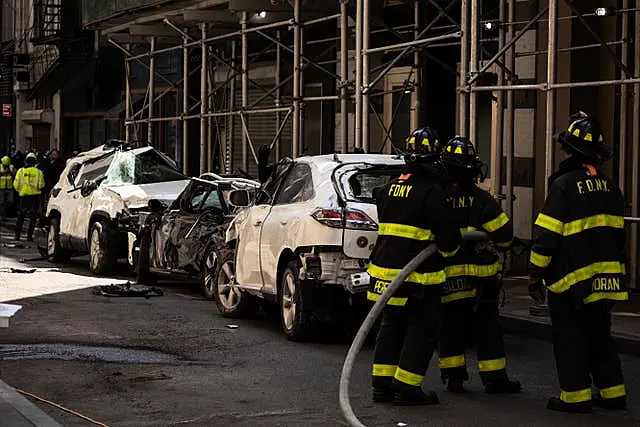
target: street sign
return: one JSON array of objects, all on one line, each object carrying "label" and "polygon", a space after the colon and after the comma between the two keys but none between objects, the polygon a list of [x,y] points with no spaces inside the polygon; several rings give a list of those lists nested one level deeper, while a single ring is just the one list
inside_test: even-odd
[{"label": "street sign", "polygon": [[11,117],[12,115],[12,105],[10,104],[3,104],[2,107],[2,113],[3,117]]}]

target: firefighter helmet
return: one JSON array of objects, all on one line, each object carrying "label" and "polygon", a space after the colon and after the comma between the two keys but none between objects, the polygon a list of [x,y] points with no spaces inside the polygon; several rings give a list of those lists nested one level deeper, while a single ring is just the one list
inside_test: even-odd
[{"label": "firefighter helmet", "polygon": [[8,156],[4,156],[1,161],[1,164],[6,167],[10,165],[11,164],[11,160]]},{"label": "firefighter helmet", "polygon": [[464,181],[473,180],[479,176],[481,180],[484,180],[483,171],[483,164],[478,155],[474,145],[467,137],[457,136],[448,141],[444,147],[442,155],[442,162],[450,177],[458,181]]},{"label": "firefighter helmet", "polygon": [[416,130],[407,138],[405,158],[407,162],[414,163],[429,163],[437,161],[442,151],[442,148],[439,137],[436,131],[430,127],[426,127]]},{"label": "firefighter helmet", "polygon": [[572,154],[580,155],[592,160],[606,160],[611,157],[611,152],[609,148],[606,144],[602,130],[598,122],[590,117],[585,113],[581,111],[571,116],[571,122],[567,130],[563,131],[556,135],[556,141],[560,143],[566,151]]}]

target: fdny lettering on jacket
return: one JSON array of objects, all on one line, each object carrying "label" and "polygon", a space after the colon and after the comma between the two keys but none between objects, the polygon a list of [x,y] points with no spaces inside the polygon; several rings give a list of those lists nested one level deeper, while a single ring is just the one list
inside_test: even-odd
[{"label": "fdny lettering on jacket", "polygon": [[452,207],[455,209],[465,208],[469,208],[473,206],[475,196],[460,196],[452,198]]},{"label": "fdny lettering on jacket", "polygon": [[386,290],[390,282],[386,282],[381,280],[376,279],[375,282],[374,289],[374,293],[382,295]]},{"label": "fdny lettering on jacket", "polygon": [[592,283],[592,288],[594,292],[603,291],[621,291],[620,282],[620,278],[596,278]]},{"label": "fdny lettering on jacket", "polygon": [[583,194],[597,192],[609,192],[610,190],[608,181],[604,179],[587,179],[585,180],[581,180],[576,182],[577,189],[579,194]]},{"label": "fdny lettering on jacket", "polygon": [[409,194],[413,187],[412,185],[398,184],[392,184],[389,189],[388,194],[391,197],[395,197],[408,198]]},{"label": "fdny lettering on jacket", "polygon": [[463,291],[467,290],[472,289],[464,278],[458,277],[459,278],[449,279],[445,282],[443,291],[445,295],[446,294]]}]

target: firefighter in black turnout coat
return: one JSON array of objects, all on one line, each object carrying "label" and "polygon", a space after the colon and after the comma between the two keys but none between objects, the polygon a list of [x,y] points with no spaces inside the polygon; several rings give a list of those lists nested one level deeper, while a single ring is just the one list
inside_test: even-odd
[{"label": "firefighter in black turnout coat", "polygon": [[[610,157],[599,123],[581,112],[573,117],[567,130],[555,136],[567,156],[549,180],[548,193],[544,206],[535,223],[534,240],[530,257],[529,292],[534,300],[542,301],[542,286],[546,286],[551,317],[555,357],[561,391],[559,396],[549,399],[547,407],[555,411],[589,413],[594,405],[610,409],[624,409],[626,405],[626,394],[620,361],[611,334],[611,309],[614,301],[628,299],[628,293],[624,282],[625,264],[624,198],[619,188],[608,178],[598,170],[598,166]],[[599,392],[592,396],[592,379]]]},{"label": "firefighter in black turnout coat", "polygon": [[442,162],[450,178],[448,189],[451,212],[450,222],[463,231],[483,231],[489,234],[491,243],[465,241],[457,255],[446,260],[445,271],[447,278],[442,297],[443,322],[439,354],[439,364],[443,380],[451,392],[464,392],[463,382],[468,379],[465,361],[465,349],[469,330],[473,330],[477,351],[478,365],[482,382],[487,393],[516,393],[521,391],[521,383],[509,380],[506,371],[506,363],[503,338],[499,321],[499,298],[501,283],[497,276],[503,268],[497,250],[505,251],[510,248],[513,238],[513,224],[494,198],[475,184],[481,172],[482,164],[471,141],[462,137],[455,137],[445,145],[442,156]]},{"label": "firefighter in black turnout coat", "polygon": [[436,243],[440,251],[426,260],[407,280],[391,298],[383,311],[383,316],[375,347],[372,373],[373,399],[377,402],[393,401],[396,405],[421,405],[438,403],[438,395],[434,392],[424,393],[421,387],[429,362],[437,346],[440,298],[441,288],[445,281],[444,258],[452,256],[458,251],[461,239],[461,233],[448,219],[444,190],[435,183],[435,172],[441,151],[441,145],[436,133],[428,127],[416,131],[408,138],[405,159],[409,165],[407,171],[382,188],[377,197],[379,225],[379,236],[372,253],[368,272],[371,277],[371,287],[367,298],[376,301],[404,266],[430,244]]}]

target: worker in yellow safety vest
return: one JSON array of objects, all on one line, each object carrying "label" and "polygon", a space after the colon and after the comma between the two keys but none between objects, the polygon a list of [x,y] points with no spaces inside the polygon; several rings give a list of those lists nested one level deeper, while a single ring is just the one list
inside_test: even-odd
[{"label": "worker in yellow safety vest", "polygon": [[37,160],[35,153],[29,153],[25,159],[25,166],[17,171],[14,182],[14,187],[19,196],[19,205],[15,236],[15,240],[20,240],[20,237],[25,217],[29,216],[30,220],[27,237],[27,241],[32,241],[36,223],[40,210],[41,191],[44,187],[45,183],[43,172],[35,167]]},{"label": "worker in yellow safety vest", "polygon": [[11,159],[7,156],[4,156],[0,163],[0,219],[4,219],[7,217],[7,213],[13,202],[13,194],[14,190],[13,185],[14,179],[16,172],[14,167],[11,163]]}]

